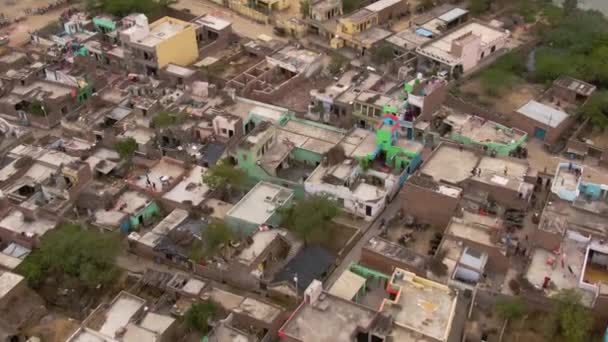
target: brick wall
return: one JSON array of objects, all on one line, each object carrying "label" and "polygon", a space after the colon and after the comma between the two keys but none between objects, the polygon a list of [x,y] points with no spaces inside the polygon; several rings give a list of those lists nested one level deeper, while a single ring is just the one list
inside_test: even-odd
[{"label": "brick wall", "polygon": [[414,266],[395,259],[389,258],[366,248],[363,248],[361,252],[360,264],[364,266],[381,272],[390,275],[396,267],[412,272],[420,276],[426,277],[426,269]]},{"label": "brick wall", "polygon": [[402,208],[405,214],[413,215],[418,220],[436,227],[442,228],[446,227],[453,215],[461,199],[443,195],[432,190],[415,185],[410,182],[406,182],[399,194],[399,200],[402,204]]}]

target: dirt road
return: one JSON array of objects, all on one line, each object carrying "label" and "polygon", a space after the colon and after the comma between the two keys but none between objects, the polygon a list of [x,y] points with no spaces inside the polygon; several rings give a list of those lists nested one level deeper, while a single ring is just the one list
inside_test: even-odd
[{"label": "dirt road", "polygon": [[193,14],[198,16],[199,15],[209,14],[231,21],[233,30],[238,35],[254,39],[263,34],[276,38],[272,31],[272,26],[261,24],[241,16],[227,8],[209,1],[193,0],[179,0],[174,4],[171,7],[178,10],[187,9]]}]

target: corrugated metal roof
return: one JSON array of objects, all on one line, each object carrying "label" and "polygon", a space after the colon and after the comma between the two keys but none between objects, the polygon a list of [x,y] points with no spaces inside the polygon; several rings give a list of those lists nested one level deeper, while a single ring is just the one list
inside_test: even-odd
[{"label": "corrugated metal roof", "polygon": [[516,111],[523,115],[536,121],[551,127],[555,128],[567,118],[569,114],[563,111],[533,100],[531,100],[523,106]]},{"label": "corrugated metal roof", "polygon": [[441,20],[448,23],[453,21],[464,15],[468,13],[468,11],[461,8],[455,8],[451,10],[438,17]]}]

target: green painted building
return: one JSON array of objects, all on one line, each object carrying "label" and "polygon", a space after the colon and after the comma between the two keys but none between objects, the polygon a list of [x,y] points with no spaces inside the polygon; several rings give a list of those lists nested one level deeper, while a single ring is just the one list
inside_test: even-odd
[{"label": "green painted building", "polygon": [[[334,127],[307,120],[296,118],[290,113],[281,118],[276,125],[267,121],[263,121],[258,117],[252,115],[250,122],[257,121],[254,127],[237,147],[231,155],[238,166],[246,171],[252,184],[262,180],[293,189],[296,197],[300,198],[304,196],[304,181],[311,172],[320,164],[327,149],[332,147],[340,141],[346,132]],[[323,140],[328,136],[334,138],[335,143]]]},{"label": "green painted building", "polygon": [[449,127],[449,138],[454,141],[465,145],[478,147],[490,152],[494,151],[497,155],[504,156],[508,156],[517,149],[524,146],[527,139],[527,133],[518,129],[508,127],[486,119],[468,114],[452,113],[446,117],[443,123]]}]

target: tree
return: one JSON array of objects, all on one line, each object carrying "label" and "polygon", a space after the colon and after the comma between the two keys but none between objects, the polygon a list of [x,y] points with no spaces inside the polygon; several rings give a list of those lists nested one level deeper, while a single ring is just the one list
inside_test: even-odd
[{"label": "tree", "polygon": [[302,17],[302,19],[305,19],[309,17],[310,11],[310,2],[307,0],[305,0],[300,2],[300,13]]},{"label": "tree", "polygon": [[475,15],[478,15],[483,13],[490,9],[490,0],[469,0],[468,3],[468,7],[471,12]]},{"label": "tree", "polygon": [[203,182],[213,190],[221,191],[221,197],[223,197],[231,195],[233,190],[239,190],[245,187],[247,180],[247,175],[244,170],[239,169],[232,165],[230,163],[228,159],[223,159],[215,165],[210,168],[203,176]]},{"label": "tree", "polygon": [[497,301],[495,305],[495,309],[499,317],[500,317],[504,320],[516,320],[522,317],[526,310],[526,306],[524,302],[519,298],[515,298],[511,299],[501,299]]},{"label": "tree", "polygon": [[422,0],[420,4],[419,5],[419,9],[421,9],[423,11],[427,11],[431,9],[435,6],[434,1],[435,0]]},{"label": "tree", "polygon": [[577,10],[578,6],[578,0],[564,0],[563,5],[563,9],[566,15],[569,15],[573,13]]},{"label": "tree", "polygon": [[546,82],[551,82],[563,74],[579,78],[579,74],[577,66],[580,62],[578,59],[580,57],[562,51],[546,48],[537,49],[536,57],[534,77],[537,82],[545,83]]},{"label": "tree", "polygon": [[508,72],[501,69],[491,68],[481,72],[480,76],[480,80],[483,90],[486,95],[494,97],[498,97],[502,95],[504,91],[510,89],[515,82],[514,76]]},{"label": "tree", "polygon": [[159,16],[164,8],[176,2],[175,0],[162,0],[158,1],[154,0],[86,0],[85,7],[90,11],[99,11],[112,14],[120,17],[128,15],[132,13],[142,13],[149,17]]},{"label": "tree", "polygon": [[93,230],[84,229],[77,225],[65,224],[49,232],[43,239],[39,249],[30,254],[19,267],[19,270],[24,276],[32,287],[39,287],[49,275],[58,275],[76,278],[84,285],[91,288],[101,285],[109,284],[113,280],[116,273],[114,261],[120,250],[120,239],[118,235],[109,233],[103,234]]},{"label": "tree", "polygon": [[182,123],[188,117],[184,114],[179,114],[168,112],[160,112],[153,118],[152,123],[155,128],[164,128],[176,125]]},{"label": "tree", "polygon": [[204,246],[203,252],[204,256],[210,256],[216,253],[221,246],[227,244],[234,239],[235,235],[231,228],[227,226],[224,222],[220,221],[213,221],[203,232],[203,237],[205,248]]},{"label": "tree", "polygon": [[126,159],[132,156],[137,149],[138,145],[134,138],[129,137],[122,140],[114,144],[114,148],[118,153],[122,159]]},{"label": "tree", "polygon": [[189,327],[203,334],[209,333],[209,321],[215,317],[217,313],[218,309],[216,305],[212,302],[208,300],[192,304],[188,310],[185,315],[185,321],[188,326]]},{"label": "tree", "polygon": [[589,119],[592,125],[597,128],[602,130],[608,127],[608,91],[605,90],[596,92],[585,104],[581,110],[584,117]]},{"label": "tree", "polygon": [[372,56],[372,60],[374,63],[382,65],[394,59],[394,52],[393,48],[386,44],[383,44],[374,50]]},{"label": "tree", "polygon": [[362,0],[344,0],[343,3],[343,10],[344,14],[347,14],[356,10],[360,8],[362,4]]},{"label": "tree", "polygon": [[565,289],[556,295],[557,304],[551,315],[547,321],[549,325],[548,333],[550,337],[561,336],[565,341],[572,342],[583,342],[588,341],[588,337],[592,324],[592,316],[588,309],[581,305],[582,294],[575,289]]},{"label": "tree", "polygon": [[30,104],[27,109],[29,113],[36,116],[43,117],[47,115],[45,109],[44,104],[38,101],[35,101]]},{"label": "tree", "polygon": [[297,202],[294,206],[280,210],[283,217],[282,225],[293,231],[294,233],[307,242],[320,242],[326,235],[332,220],[338,213],[339,209],[337,203],[326,196],[312,195],[305,198]]},{"label": "tree", "polygon": [[336,53],[331,56],[331,61],[328,67],[329,72],[333,75],[337,75],[341,70],[347,62],[347,61],[343,56]]}]

